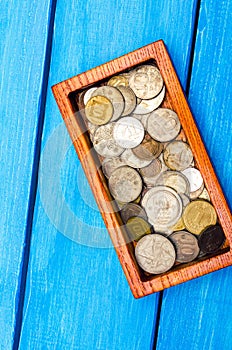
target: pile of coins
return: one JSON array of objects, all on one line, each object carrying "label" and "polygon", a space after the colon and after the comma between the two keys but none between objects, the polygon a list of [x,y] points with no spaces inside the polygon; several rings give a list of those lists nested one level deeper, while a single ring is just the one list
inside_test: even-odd
[{"label": "pile of coins", "polygon": [[100,158],[103,172],[108,180],[109,189],[119,208],[130,239],[135,244],[135,257],[140,267],[146,272],[152,274],[158,274],[168,271],[174,264],[191,262],[201,254],[210,254],[220,250],[226,237],[217,221],[217,214],[211,203],[200,172],[195,166],[193,155],[182,128],[177,114],[172,110],[163,106],[165,95],[165,85],[159,69],[153,64],[143,64],[123,74],[114,76],[101,86],[89,88],[82,96],[84,106],[84,116],[93,145]]}]

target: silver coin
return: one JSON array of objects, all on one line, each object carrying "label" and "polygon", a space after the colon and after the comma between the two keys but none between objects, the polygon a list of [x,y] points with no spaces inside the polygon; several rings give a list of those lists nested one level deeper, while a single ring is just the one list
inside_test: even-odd
[{"label": "silver coin", "polygon": [[195,168],[190,167],[182,171],[182,175],[183,173],[187,178],[190,184],[190,198],[192,199],[196,199],[202,192],[204,188],[204,182],[201,174],[199,170]]},{"label": "silver coin", "polygon": [[202,192],[199,196],[199,198],[204,199],[208,201],[210,201],[210,197],[208,192],[205,187]]},{"label": "silver coin", "polygon": [[181,126],[180,123],[179,119],[176,113],[173,111],[169,109],[165,108],[158,108],[150,114],[150,115],[147,122],[147,130],[150,135],[156,140],[162,142],[168,142],[176,138],[180,131]]},{"label": "silver coin", "polygon": [[141,217],[145,220],[147,220],[147,216],[144,209],[142,207],[135,203],[127,203],[121,210],[121,216],[124,223],[126,224],[129,218],[134,217]]},{"label": "silver coin", "polygon": [[139,170],[142,176],[143,180],[143,181],[148,187],[155,186],[157,179],[161,173],[162,165],[159,159],[155,159],[147,166]]},{"label": "silver coin", "polygon": [[112,174],[109,179],[109,188],[111,193],[116,200],[126,203],[134,201],[140,194],[142,190],[142,180],[139,174],[136,170],[132,168],[127,166],[122,166],[124,167],[117,168]]},{"label": "silver coin", "polygon": [[93,136],[96,131],[97,130],[99,126],[97,125],[95,125],[88,121],[87,124],[87,129],[88,129],[91,141],[93,141]]},{"label": "silver coin", "polygon": [[124,148],[133,148],[140,144],[142,141],[144,137],[144,128],[140,121],[132,117],[124,117],[117,121],[115,124],[113,132],[113,136],[115,140],[118,145]]},{"label": "silver coin", "polygon": [[93,145],[97,153],[104,157],[106,157],[110,158],[119,156],[124,150],[124,148],[120,147],[115,141],[113,137],[113,135],[114,123],[108,123],[110,124],[103,125],[99,127],[98,127],[93,136]]},{"label": "silver coin", "polygon": [[165,85],[163,85],[163,87],[161,91],[157,96],[152,99],[146,100],[140,100],[142,101],[138,104],[137,105],[133,112],[135,114],[139,114],[141,115],[150,113],[159,107],[163,101],[163,100],[165,96]]},{"label": "silver coin", "polygon": [[145,210],[150,222],[154,227],[156,231],[164,230],[164,231],[174,225],[178,221],[182,214],[182,207],[183,209],[182,201],[180,197],[174,189],[164,186],[158,186],[150,189],[146,192],[143,198],[141,203]]},{"label": "silver coin", "polygon": [[102,168],[104,175],[108,178],[110,177],[113,172],[113,171],[122,166],[126,165],[124,161],[120,158],[122,157],[117,157],[113,158],[105,158],[102,163]]},{"label": "silver coin", "polygon": [[124,163],[133,168],[141,168],[145,167],[150,164],[152,160],[146,160],[138,158],[132,151],[131,149],[126,149],[121,155],[121,159],[122,159]]},{"label": "silver coin", "polygon": [[124,109],[122,113],[122,116],[125,116],[130,114],[131,113],[132,113],[136,106],[136,97],[133,91],[130,87],[121,86],[117,86],[117,88],[121,93],[123,95],[125,104]]},{"label": "silver coin", "polygon": [[189,167],[193,159],[193,155],[191,150],[188,144],[182,141],[177,140],[179,141],[173,141],[168,144],[164,150],[163,156],[165,164],[172,170],[182,171],[183,170]]},{"label": "silver coin", "polygon": [[98,88],[92,93],[92,97],[97,96],[103,96],[107,98],[112,103],[114,111],[113,114],[111,121],[115,121],[116,120],[121,116],[124,109],[124,99],[121,93],[117,88],[110,86],[102,86]]},{"label": "silver coin", "polygon": [[163,236],[158,234],[151,234],[143,237],[139,240],[135,248],[135,256],[138,263],[141,268],[145,271],[152,274],[158,274],[163,273],[167,271],[174,265],[176,256],[175,249],[173,245],[170,240]]},{"label": "silver coin", "polygon": [[144,127],[145,130],[147,130],[147,122],[150,115],[150,113],[142,115],[138,114],[132,114],[131,116],[135,118],[141,122]]},{"label": "silver coin", "polygon": [[83,99],[84,104],[86,105],[89,100],[92,96],[92,94],[97,88],[98,87],[93,87],[89,89],[85,92]]},{"label": "silver coin", "polygon": [[178,193],[182,193],[187,195],[188,197],[190,193],[190,185],[188,179],[180,172],[170,170],[164,171],[166,172],[161,173],[156,182],[156,186],[160,186],[159,185],[163,186],[167,186],[173,188]]},{"label": "silver coin", "polygon": [[184,208],[190,203],[190,199],[186,194],[182,193],[178,193],[182,200],[183,208]]},{"label": "silver coin", "polygon": [[192,234],[186,231],[180,231],[172,233],[169,237],[170,239],[173,243],[176,249],[176,261],[182,263],[184,263],[192,261],[197,257],[200,251],[197,238]]},{"label": "silver coin", "polygon": [[131,72],[131,76],[129,78],[129,85],[132,89],[137,97],[143,99],[151,99],[158,95],[159,94],[163,87],[163,79],[157,67],[156,67],[152,65],[144,65],[138,67]]}]

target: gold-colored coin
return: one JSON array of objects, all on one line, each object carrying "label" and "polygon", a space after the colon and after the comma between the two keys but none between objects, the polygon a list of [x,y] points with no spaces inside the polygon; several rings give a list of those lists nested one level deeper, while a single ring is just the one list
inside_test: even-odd
[{"label": "gold-colored coin", "polygon": [[216,212],[214,208],[209,202],[202,200],[197,200],[190,202],[186,207],[183,214],[183,219],[186,229],[191,232],[198,235],[199,234],[206,228],[211,225],[215,225],[217,221],[217,216]]},{"label": "gold-colored coin", "polygon": [[117,75],[119,76],[115,76],[110,79],[107,83],[108,86],[112,86],[116,87],[121,86],[128,87],[129,85],[128,79],[125,76],[121,75]]},{"label": "gold-colored coin", "polygon": [[103,125],[109,122],[113,115],[114,110],[111,101],[107,98],[103,96],[98,95],[93,97],[89,99],[86,105],[85,111],[86,117],[92,124],[97,125]]},{"label": "gold-colored coin", "polygon": [[175,225],[170,228],[172,231],[179,231],[185,229],[185,225],[182,216]]},{"label": "gold-colored coin", "polygon": [[140,217],[132,217],[128,219],[126,226],[131,240],[138,240],[142,237],[147,234],[151,234],[151,226],[147,221]]}]

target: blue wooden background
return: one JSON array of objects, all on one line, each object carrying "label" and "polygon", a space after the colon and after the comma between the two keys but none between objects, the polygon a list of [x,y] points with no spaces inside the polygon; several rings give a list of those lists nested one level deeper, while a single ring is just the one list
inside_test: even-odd
[{"label": "blue wooden background", "polygon": [[[84,177],[77,157],[70,143],[59,112],[51,92],[51,85],[161,38],[165,41],[187,96],[199,128],[229,204],[232,208],[232,91],[231,87],[232,27],[232,1],[196,0],[130,0],[36,0],[1,0],[0,5],[0,119],[1,123],[0,144],[1,163],[0,268],[0,349],[43,350],[110,350],[145,350],[149,349],[168,350],[231,350],[232,324],[232,268],[228,268],[138,300],[133,298],[115,253],[108,240],[101,217]],[[100,232],[105,238],[99,241],[92,237],[94,232]]]}]

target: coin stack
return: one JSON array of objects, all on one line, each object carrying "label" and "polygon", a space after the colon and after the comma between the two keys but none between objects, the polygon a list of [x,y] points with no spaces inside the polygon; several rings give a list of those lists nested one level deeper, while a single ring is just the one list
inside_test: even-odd
[{"label": "coin stack", "polygon": [[135,256],[139,266],[148,274],[158,274],[168,271],[174,264],[187,263],[196,259],[199,255],[215,253],[222,247],[225,239],[224,233],[218,223],[216,211],[210,202],[210,198],[199,170],[195,167],[193,154],[185,136],[178,117],[175,111],[164,107],[165,91],[165,86],[161,73],[155,64],[143,64],[120,75],[114,76],[101,86],[90,87],[82,96],[84,106],[84,116],[94,148],[100,158],[103,172],[108,180],[109,189],[113,197],[117,201],[130,241],[134,241],[135,249]]}]

